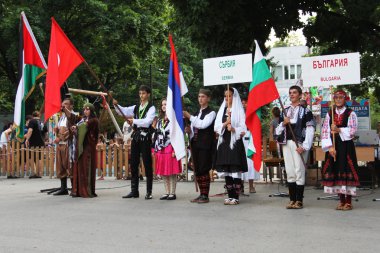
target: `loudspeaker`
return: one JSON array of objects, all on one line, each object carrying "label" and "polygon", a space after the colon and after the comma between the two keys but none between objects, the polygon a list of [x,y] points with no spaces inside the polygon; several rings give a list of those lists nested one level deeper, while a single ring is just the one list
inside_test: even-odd
[{"label": "loudspeaker", "polygon": [[372,186],[372,176],[374,172],[374,166],[369,163],[368,162],[368,166],[359,166],[357,170],[361,188],[362,187],[364,186]]}]

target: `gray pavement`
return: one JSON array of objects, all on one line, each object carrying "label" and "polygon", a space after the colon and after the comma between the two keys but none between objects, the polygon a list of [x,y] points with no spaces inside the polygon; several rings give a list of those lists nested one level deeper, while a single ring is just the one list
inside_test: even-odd
[{"label": "gray pavement", "polygon": [[[97,189],[98,198],[89,199],[73,198],[66,196],[57,197],[39,193],[40,189],[58,186],[60,182],[56,179],[6,179],[0,176],[0,252],[160,252],[330,252],[377,252],[380,248],[380,202],[372,202],[373,197],[380,197],[380,189],[374,192],[366,191],[358,191],[361,196],[358,202],[354,202],[354,211],[334,211],[337,201],[317,200],[317,196],[323,195],[322,191],[308,187],[305,192],[305,208],[301,210],[288,210],[284,208],[288,200],[284,198],[268,198],[269,194],[277,191],[277,184],[257,184],[257,193],[241,198],[241,204],[237,206],[223,206],[223,197],[212,197],[209,204],[193,204],[188,200],[196,196],[193,182],[179,182],[177,189],[177,201],[159,201],[164,188],[162,182],[154,182],[154,200],[144,200],[145,190],[145,182],[140,183],[140,198],[127,200],[120,197],[130,191],[130,181],[107,179],[103,181],[97,181]],[[214,182],[211,186],[211,194],[223,192],[223,182]]]}]

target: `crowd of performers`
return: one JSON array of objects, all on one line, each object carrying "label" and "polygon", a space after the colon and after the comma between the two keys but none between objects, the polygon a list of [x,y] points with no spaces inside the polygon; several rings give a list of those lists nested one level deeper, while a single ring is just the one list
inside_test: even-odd
[{"label": "crowd of performers", "polygon": [[[245,113],[246,99],[241,100],[237,89],[230,88],[224,91],[224,99],[216,114],[209,106],[211,92],[206,89],[200,89],[198,95],[199,110],[192,114],[183,110],[184,118],[188,123],[184,131],[189,135],[194,178],[199,188],[199,195],[189,202],[202,204],[209,202],[210,182],[210,169],[215,169],[218,173],[219,178],[224,178],[226,191],[228,196],[224,201],[224,205],[238,205],[244,181],[249,181],[249,193],[256,192],[253,181],[259,178],[260,174],[254,170],[253,163],[246,155],[248,144],[251,134],[245,124]],[[139,175],[140,155],[144,166],[146,178],[146,190],[145,199],[149,200],[153,198],[153,185],[152,150],[154,150],[156,165],[156,172],[164,181],[165,193],[158,199],[163,200],[176,200],[177,177],[182,171],[180,162],[176,157],[170,138],[170,123],[166,114],[166,99],[161,100],[157,118],[155,106],[150,102],[151,89],[143,84],[139,89],[140,104],[127,107],[120,106],[116,100],[113,101],[116,112],[126,118],[126,125],[132,127],[131,140],[131,191],[122,198],[139,198]],[[83,106],[83,115],[80,116],[73,111],[73,99],[67,96],[62,103],[62,113],[54,130],[56,149],[56,161],[57,175],[61,182],[61,186],[54,196],[69,195],[67,182],[70,178],[72,188],[70,196],[75,197],[96,197],[95,188],[96,166],[96,146],[99,134],[99,125],[94,106],[88,103]],[[358,125],[356,113],[346,107],[347,95],[344,91],[338,90],[333,94],[334,106],[329,112],[324,120],[321,132],[322,148],[326,153],[325,163],[322,169],[322,182],[325,192],[331,194],[339,194],[340,200],[336,210],[352,210],[352,196],[356,196],[356,188],[359,184],[355,148],[353,140]],[[271,110],[275,118],[270,125],[271,137],[280,144],[285,165],[286,177],[290,200],[286,207],[288,209],[302,209],[303,205],[306,165],[309,153],[312,147],[315,129],[315,122],[311,111],[300,103],[302,92],[300,86],[293,86],[288,89],[291,103],[284,111]],[[1,137],[6,142],[11,126],[7,126]],[[33,128],[26,135],[26,145],[31,140]]]}]

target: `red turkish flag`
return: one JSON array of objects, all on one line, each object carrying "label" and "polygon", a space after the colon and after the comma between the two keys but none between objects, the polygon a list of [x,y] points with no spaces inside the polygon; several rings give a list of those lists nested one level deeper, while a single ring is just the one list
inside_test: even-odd
[{"label": "red turkish flag", "polygon": [[51,38],[48,59],[48,67],[46,79],[45,100],[45,121],[51,117],[54,114],[60,110],[61,106],[60,88],[77,66],[84,62],[84,59],[65,34],[53,17],[52,19]]}]

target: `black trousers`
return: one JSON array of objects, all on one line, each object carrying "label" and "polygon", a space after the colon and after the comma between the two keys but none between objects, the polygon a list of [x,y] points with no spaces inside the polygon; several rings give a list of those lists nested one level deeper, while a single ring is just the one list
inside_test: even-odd
[{"label": "black trousers", "polygon": [[135,140],[133,139],[131,143],[131,188],[132,192],[138,192],[139,180],[139,173],[140,155],[141,153],[143,162],[145,168],[145,172],[147,180],[147,193],[152,193],[153,177],[152,163],[151,148],[151,144],[150,140]]},{"label": "black trousers", "polygon": [[196,176],[201,176],[208,175],[210,170],[212,169],[212,164],[213,154],[212,149],[201,149],[197,147],[199,144],[197,145],[193,140],[191,150],[192,151],[193,163]]}]

